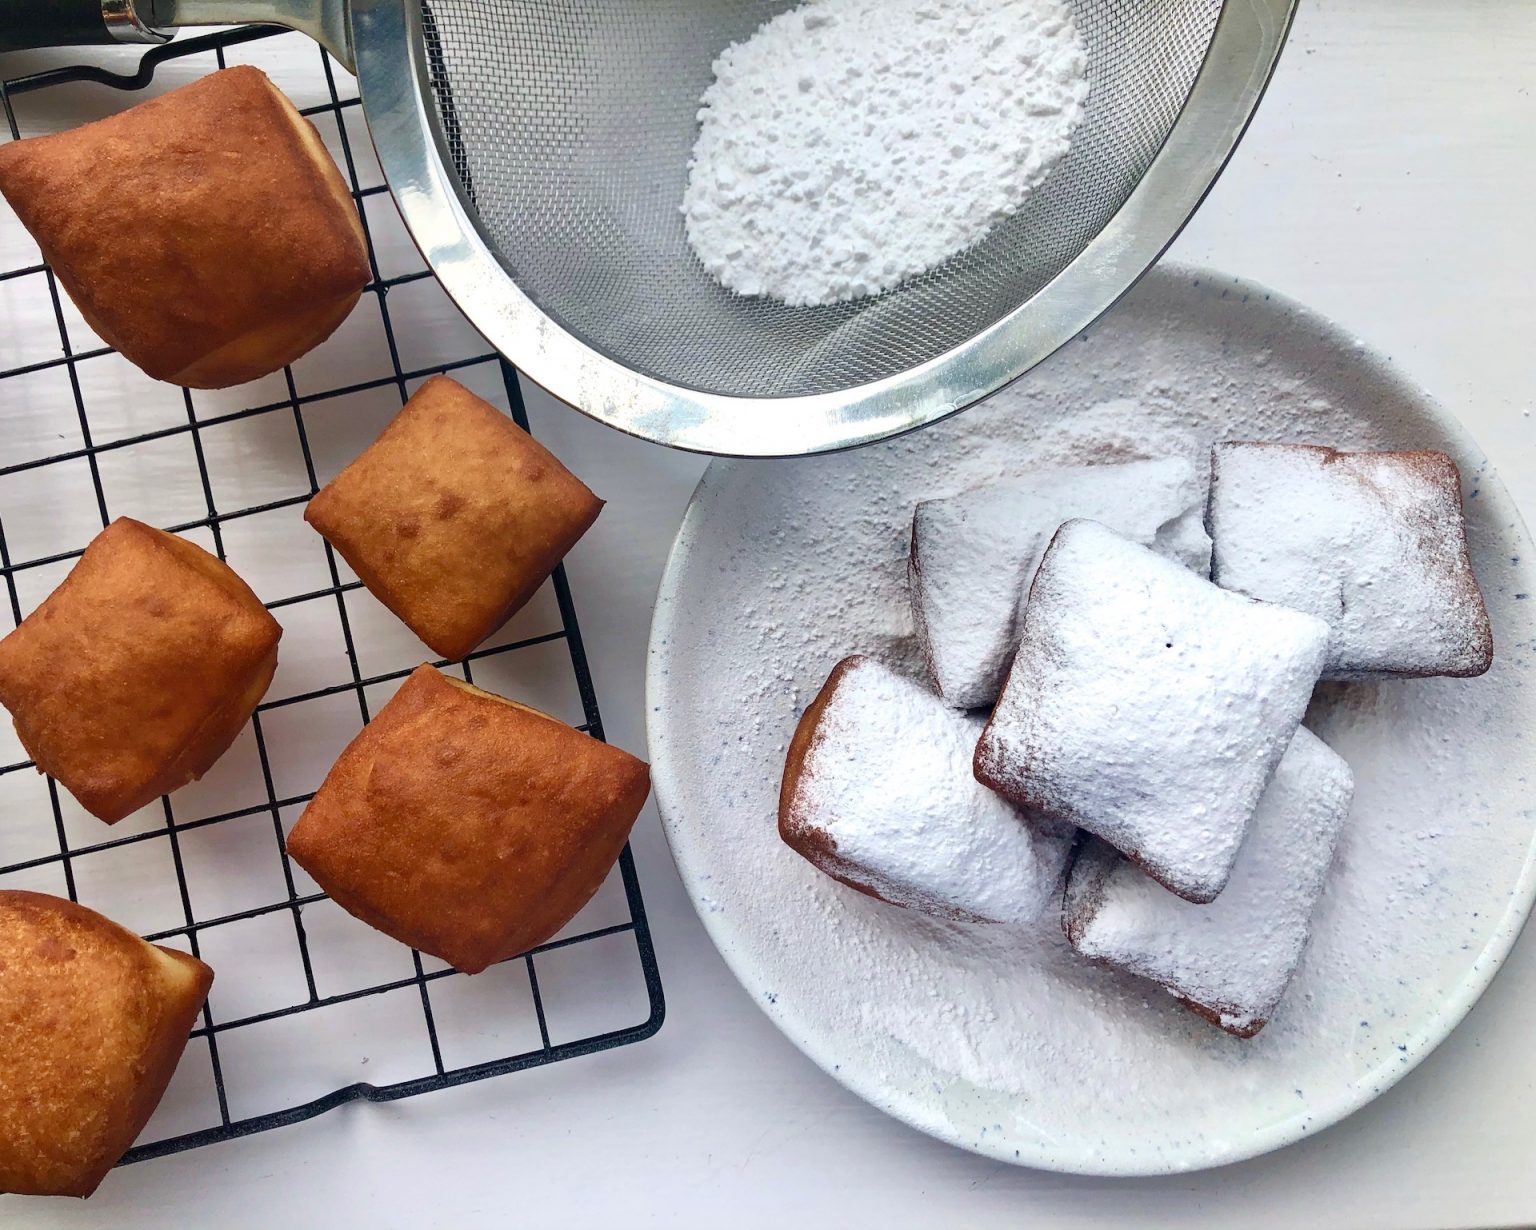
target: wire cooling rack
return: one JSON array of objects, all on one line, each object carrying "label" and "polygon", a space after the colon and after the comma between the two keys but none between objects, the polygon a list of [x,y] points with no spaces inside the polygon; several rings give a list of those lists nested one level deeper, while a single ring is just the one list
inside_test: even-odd
[{"label": "wire cooling rack", "polygon": [[[350,78],[319,51],[301,106],[339,157],[366,225],[373,282],[339,335],[277,377],[214,395],[143,379],[91,333],[9,214],[0,223],[0,365],[25,361],[0,372],[0,633],[19,622],[59,581],[96,531],[117,515],[134,515],[199,542],[240,571],[285,626],[278,678],[241,738],[205,779],[107,829],[32,765],[9,732],[0,743],[0,886],[68,894],[157,941],[204,957],[216,970],[215,988],[166,1097],[125,1163],[163,1155],[307,1119],[350,1100],[388,1101],[640,1041],[660,1029],[665,1003],[630,849],[592,903],[554,940],[472,979],[380,935],[338,910],[287,856],[284,836],[335,756],[426,653],[373,599],[300,515],[310,495],[366,444],[423,378],[447,370],[528,425],[515,372],[461,321],[415,253],[374,170]],[[601,739],[601,721],[565,572],[558,568],[543,592],[487,647],[444,669],[562,716]],[[0,81],[0,101],[13,140],[32,104],[102,114],[119,106],[101,87],[143,91],[170,62],[179,76],[242,61],[290,33],[253,27],[178,41],[145,53],[130,76],[81,65]],[[43,341],[17,328],[18,320],[44,324]]]}]

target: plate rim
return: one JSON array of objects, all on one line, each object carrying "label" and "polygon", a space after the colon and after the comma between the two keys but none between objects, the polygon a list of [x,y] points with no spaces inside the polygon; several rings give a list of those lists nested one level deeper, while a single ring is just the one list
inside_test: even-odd
[{"label": "plate rim", "polygon": [[[886,1088],[864,1080],[823,1050],[825,1043],[804,1035],[789,1010],[756,994],[755,966],[739,951],[721,916],[700,908],[702,889],[681,850],[681,827],[673,818],[674,800],[681,792],[660,715],[668,670],[666,616],[676,609],[689,541],[699,533],[705,515],[701,507],[743,465],[765,463],[718,457],[710,463],[694,490],[670,549],[653,610],[645,670],[646,732],[657,810],[670,854],[697,916],[728,969],[756,1005],[797,1049],[837,1083],[868,1104],[935,1139],[996,1161],[1049,1172],[1111,1178],[1151,1177],[1213,1169],[1249,1160],[1319,1134],[1370,1104],[1414,1070],[1448,1038],[1484,994],[1521,935],[1536,902],[1536,829],[1533,833],[1506,908],[1463,979],[1407,1040],[1407,1054],[1369,1069],[1342,1087],[1344,1093],[1302,1115],[1275,1121],[1248,1133],[1243,1144],[1218,1155],[1154,1162],[1099,1156],[1094,1164],[1071,1164],[1000,1139],[974,1139],[915,1118]],[[1453,445],[1459,456],[1479,461],[1479,500],[1492,506],[1513,531],[1530,537],[1529,527],[1500,477],[1468,430],[1427,388],[1409,379],[1390,359],[1329,316],[1255,280],[1199,264],[1163,261],[1148,272],[1143,285],[1211,281],[1261,303],[1261,307],[1330,338],[1340,351],[1348,348],[1371,376],[1426,411],[1427,421]]]}]

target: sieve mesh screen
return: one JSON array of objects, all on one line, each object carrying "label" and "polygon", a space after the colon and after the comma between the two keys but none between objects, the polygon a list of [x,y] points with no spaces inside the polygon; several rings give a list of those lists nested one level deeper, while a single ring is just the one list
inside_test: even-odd
[{"label": "sieve mesh screen", "polygon": [[562,327],[620,363],[676,386],[734,396],[801,396],[850,388],[915,367],[970,339],[1021,305],[1067,266],[1113,217],[1140,180],[1174,125],[1203,61],[1223,0],[1073,0],[1074,13],[1088,51],[1091,94],[1069,153],[1019,211],[966,253],[882,296],[833,306],[800,308],[736,296],[714,282],[687,246],[680,208],[699,107],[717,53],[793,3],[777,0],[423,0],[433,99],[449,141],[454,168],[474,203],[481,228],[522,290]]}]

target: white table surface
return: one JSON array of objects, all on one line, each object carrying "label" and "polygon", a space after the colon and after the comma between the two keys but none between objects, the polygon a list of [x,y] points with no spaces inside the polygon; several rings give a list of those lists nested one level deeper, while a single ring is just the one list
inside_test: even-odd
[{"label": "white table surface", "polygon": [[[1467,1022],[1416,1073],[1344,1124],[1270,1157],[1189,1177],[1136,1181],[1086,1180],[1010,1168],[951,1149],[875,1112],[811,1066],[747,999],[712,948],[679,884],[652,808],[646,809],[634,841],[669,1004],[660,1035],[641,1045],[385,1106],[353,1104],[305,1124],[117,1171],[90,1202],[0,1200],[0,1218],[31,1226],[462,1226],[779,1225],[1240,1226],[1485,1227],[1536,1223],[1536,1054],[1529,1014],[1536,997],[1536,945],[1526,938]],[[1466,421],[1526,510],[1536,513],[1536,293],[1531,201],[1536,198],[1536,4],[1514,0],[1305,0],[1277,79],[1243,147],[1173,254],[1256,278],[1331,314],[1395,360]],[[643,679],[649,610],[674,530],[705,463],[621,437],[533,393],[535,428],[610,504],[568,563],[608,731],[618,744],[643,753]]]}]

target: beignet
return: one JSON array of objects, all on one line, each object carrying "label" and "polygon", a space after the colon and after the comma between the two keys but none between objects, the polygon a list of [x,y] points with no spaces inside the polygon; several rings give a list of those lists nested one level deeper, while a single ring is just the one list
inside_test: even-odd
[{"label": "beignet", "polygon": [[40,771],[52,775],[92,814],[110,824],[204,774],[231,744],[265,692],[275,671],[281,628],[245,583],[224,563],[189,541],[121,517],[96,536],[64,581],[21,625],[0,641],[0,704],[10,711],[19,737]]},{"label": "beignet", "polygon": [[1040,555],[1060,524],[1075,517],[1097,520],[1206,577],[1210,564],[1210,544],[1203,528],[1203,490],[1192,465],[1181,459],[1163,458],[1124,463],[1044,470],[996,482],[953,497],[918,503],[914,515],[909,561],[909,585],[916,630],[934,685],[948,704],[965,710],[994,703],[1017,645],[1025,598]]},{"label": "beignet", "polygon": [[189,955],[149,944],[100,915],[70,901],[31,892],[0,891],[0,1193],[89,1196],[135,1140],[165,1092],[213,980],[213,970]]},{"label": "beignet", "polygon": [[504,414],[445,375],[427,380],[373,444],[310,501],[304,516],[346,560],[370,591],[437,654],[448,659],[464,658],[524,605],[598,516],[603,503],[542,446]]},{"label": "beignet", "polygon": [[1233,595],[1097,523],[1076,519],[1061,527],[1043,556],[1026,607],[1021,643],[1001,697],[975,752],[977,779],[1024,807],[1102,837],[1172,891],[1192,901],[1211,902],[1225,885],[1259,797],[1300,722],[1323,664],[1328,626],[1316,617]]},{"label": "beignet", "polygon": [[839,663],[799,723],[789,751],[780,795],[779,828],[783,841],[826,874],[876,899],[946,918],[979,922],[1028,923],[1058,897],[1071,837],[1040,830],[1001,797],[977,783],[969,767],[982,720],[955,711],[917,683],[866,657],[854,656]]},{"label": "beignet", "polygon": [[1346,453],[1319,446],[1240,442],[1219,444],[1213,449],[1209,525],[1213,540],[1213,579],[1225,588],[1311,613],[1329,622],[1331,633],[1324,678],[1353,679],[1387,676],[1478,676],[1490,668],[1493,650],[1490,624],[1468,553],[1457,466],[1446,454],[1432,451]]},{"label": "beignet", "polygon": [[1096,841],[1076,859],[1069,874],[1062,923],[1070,942],[1085,956],[1159,983],[1201,1016],[1238,1037],[1252,1037],[1269,1021],[1301,958],[1353,792],[1353,777],[1345,761],[1304,728],[1299,728],[1261,799],[1226,887],[1216,900],[1203,906],[1184,901],[1145,876],[1104,843]]},{"label": "beignet", "polygon": [[197,388],[221,388],[254,379],[292,362],[329,336],[353,308],[371,274],[361,222],[344,180],[314,128],[256,67],[242,66],[218,71],[155,99],[71,131],[0,145],[0,188],[87,322],[110,345],[154,378]]},{"label": "beignet", "polygon": [[490,694],[423,664],[344,751],[288,837],[289,853],[341,907],[382,932],[471,974],[547,941],[586,904],[609,873],[650,790],[646,764],[550,717]]}]

